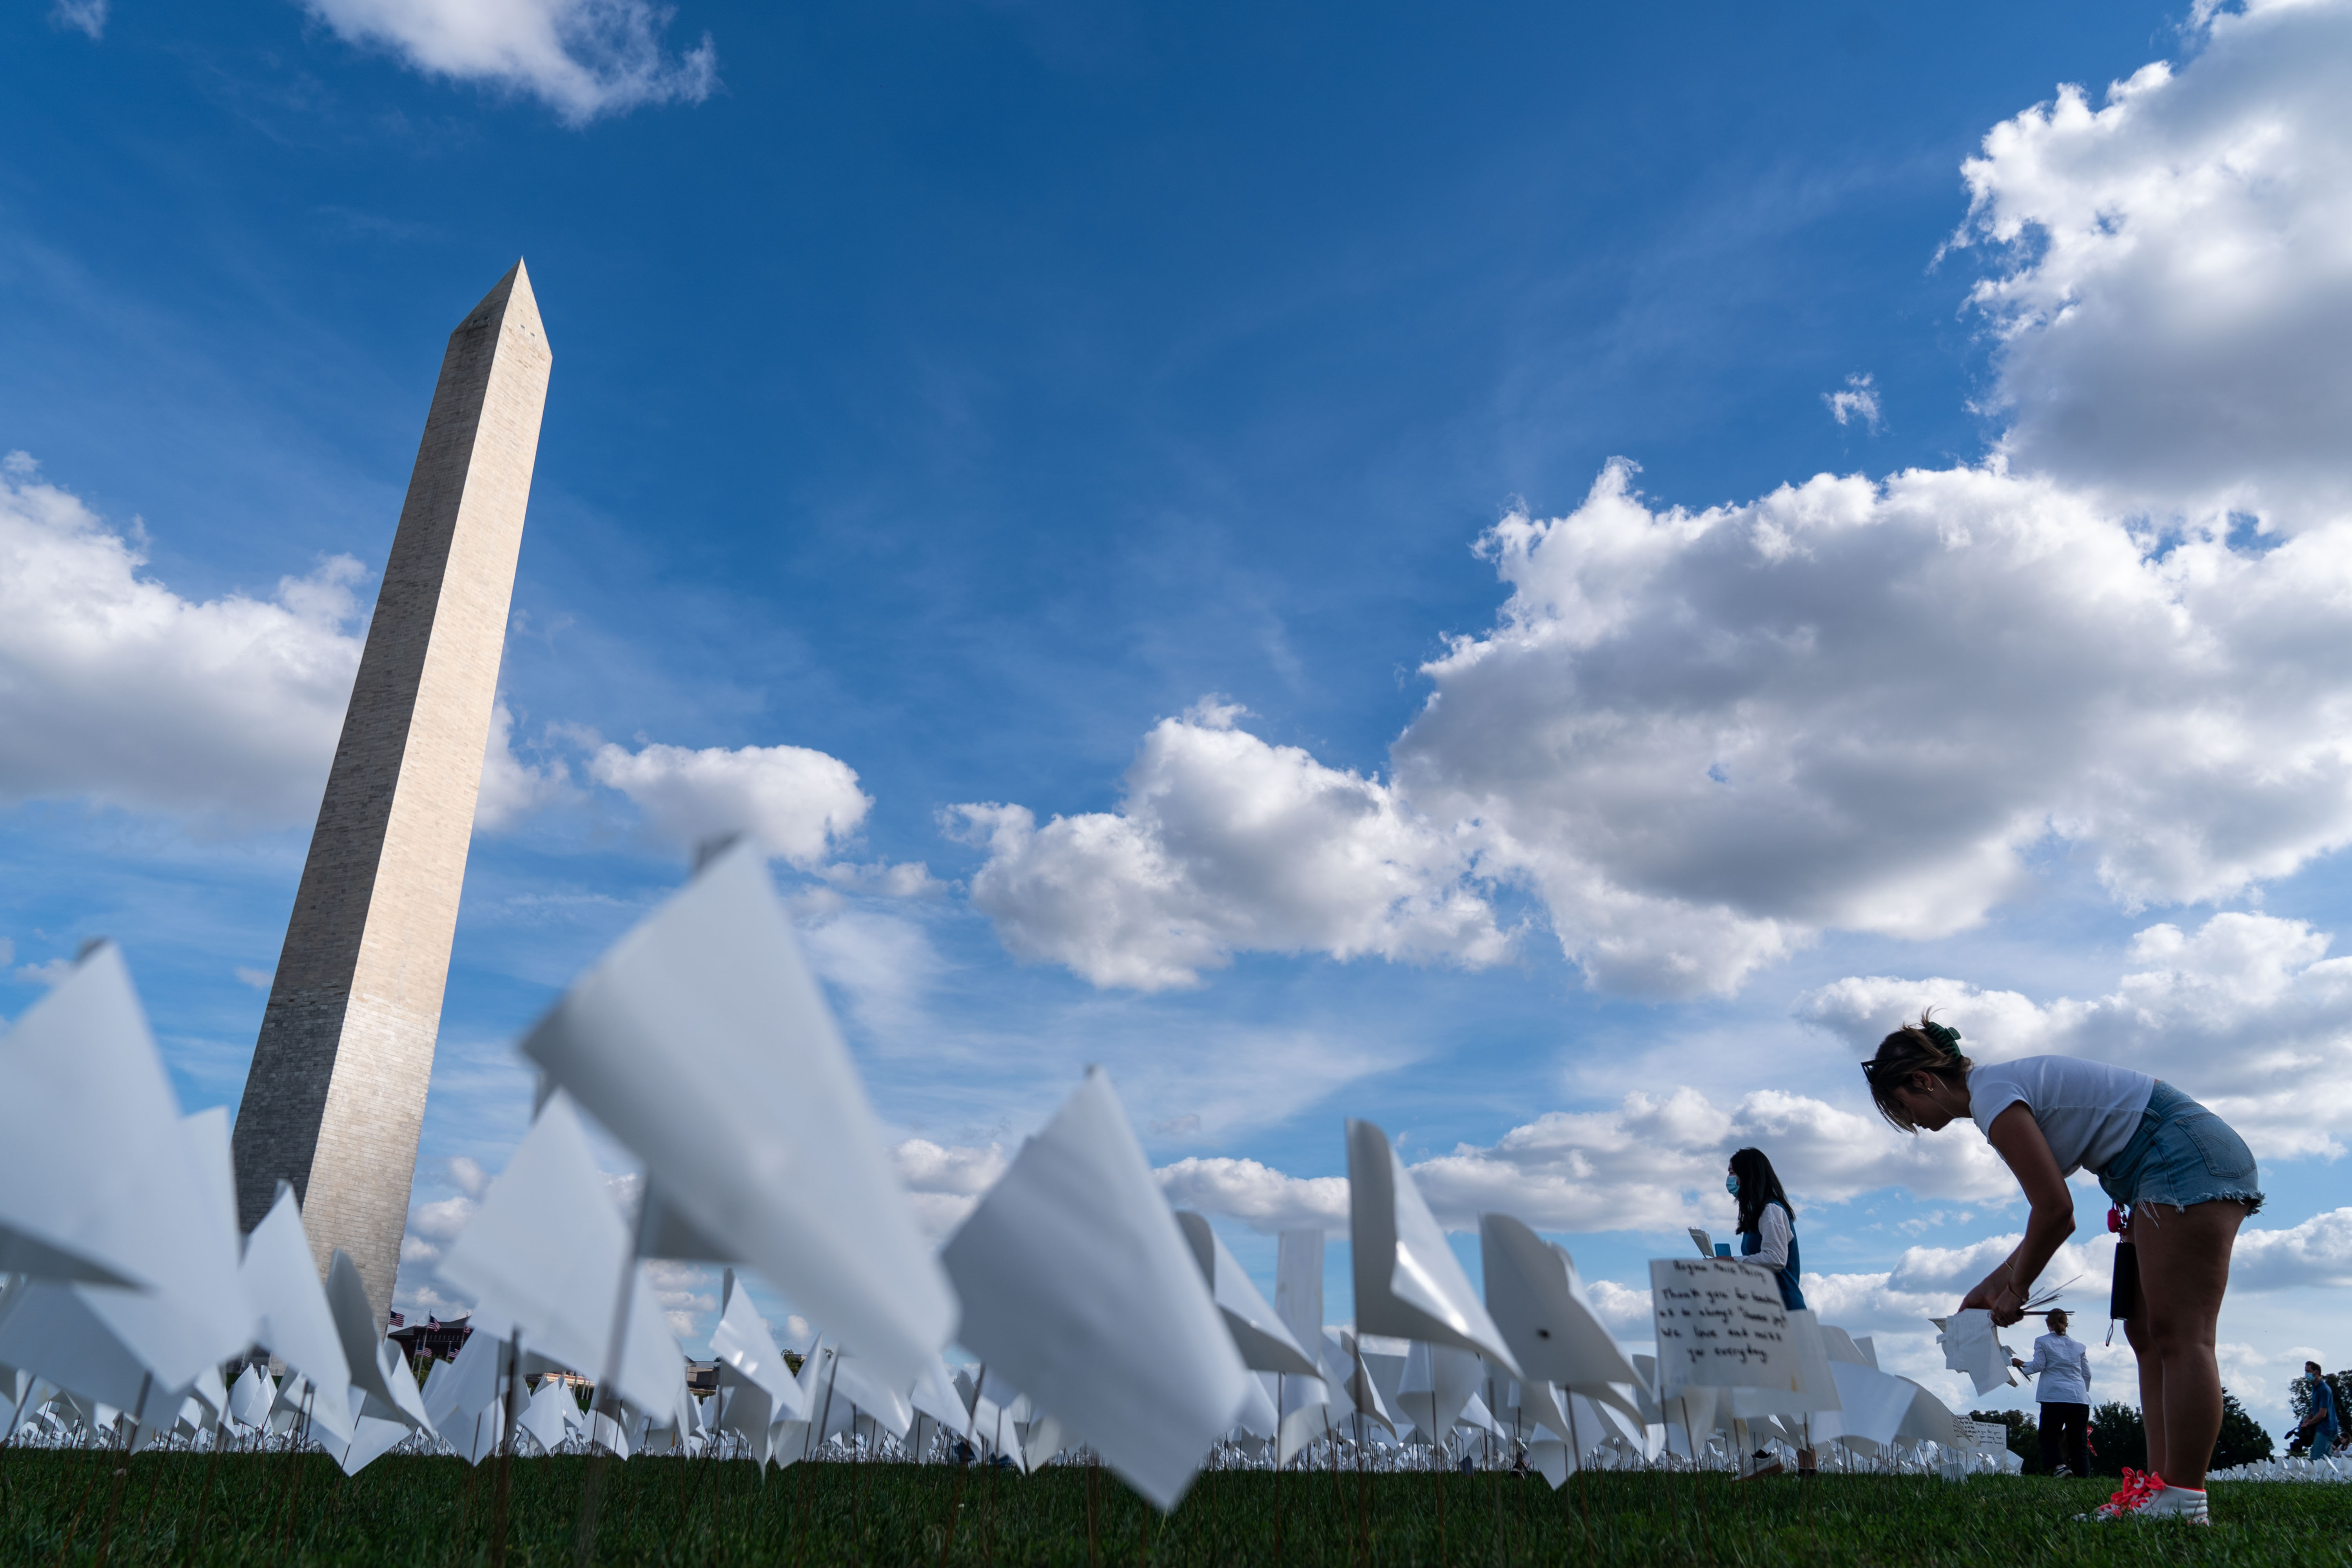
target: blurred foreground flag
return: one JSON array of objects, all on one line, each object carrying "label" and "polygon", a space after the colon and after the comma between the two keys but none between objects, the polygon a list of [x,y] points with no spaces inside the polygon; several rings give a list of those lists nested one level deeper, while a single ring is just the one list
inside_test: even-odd
[{"label": "blurred foreground flag", "polygon": [[956,1332],[956,1301],[916,1225],[862,1087],[756,847],[745,841],[712,858],[681,891],[629,933],[581,979],[522,1042],[521,1050],[646,1163],[650,1187],[698,1233],[760,1270],[811,1318],[832,1326],[891,1384],[910,1384]]},{"label": "blurred foreground flag", "polygon": [[1057,1422],[1070,1441],[1092,1446],[1120,1476],[1163,1512],[1175,1507],[1211,1446],[1234,1425],[1251,1392],[1241,1356],[1105,1074],[1097,1067],[1040,1135],[1030,1141],[941,1252],[963,1303],[962,1343]]},{"label": "blurred foreground flag", "polygon": [[0,1142],[0,1270],[75,1284],[89,1313],[152,1378],[155,1394],[185,1391],[206,1371],[247,1348],[253,1324],[238,1283],[235,1219],[219,1209],[224,1171],[205,1126],[184,1126],[119,949],[104,942],[87,950],[66,977],[0,1037],[0,1101],[8,1121]]}]

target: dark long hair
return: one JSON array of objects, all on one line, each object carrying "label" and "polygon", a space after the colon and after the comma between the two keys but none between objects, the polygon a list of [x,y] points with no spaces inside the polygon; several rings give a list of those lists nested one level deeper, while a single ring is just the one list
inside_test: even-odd
[{"label": "dark long hair", "polygon": [[1769,1160],[1760,1150],[1751,1147],[1737,1150],[1729,1159],[1730,1171],[1738,1180],[1737,1234],[1758,1233],[1763,1209],[1775,1201],[1789,1208],[1793,1224],[1793,1209]]}]

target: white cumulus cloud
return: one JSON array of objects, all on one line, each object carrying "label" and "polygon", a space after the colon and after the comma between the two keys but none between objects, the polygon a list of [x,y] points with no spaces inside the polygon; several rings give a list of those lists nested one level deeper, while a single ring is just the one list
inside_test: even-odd
[{"label": "white cumulus cloud", "polygon": [[387,47],[411,67],[431,75],[499,86],[537,98],[570,124],[581,125],[599,116],[667,101],[701,102],[717,86],[716,53],[709,35],[680,55],[666,51],[661,38],[675,11],[646,0],[305,0],[309,9],[347,42]]},{"label": "white cumulus cloud", "polygon": [[2155,1073],[2211,1107],[2246,1137],[2260,1160],[2344,1153],[2343,1128],[2352,1123],[2352,958],[2326,958],[2331,938],[2301,921],[2225,911],[2189,932],[2167,922],[2146,928],[2134,938],[2125,960],[2133,966],[2105,995],[2038,1003],[2015,992],[1986,991],[1947,978],[1847,977],[1800,1000],[1798,1016],[1839,1036],[1860,1058],[1899,1022],[1929,1005],[1962,1030],[1964,1049],[1987,1060],[2048,1052],[2102,1059]]},{"label": "white cumulus cloud", "polygon": [[950,1147],[919,1138],[907,1140],[892,1149],[893,1163],[920,1226],[934,1239],[943,1238],[962,1223],[982,1196],[1003,1173],[1011,1162],[1001,1145],[992,1143],[984,1147]]},{"label": "white cumulus cloud", "polygon": [[568,765],[559,758],[527,763],[515,753],[512,738],[513,715],[502,698],[495,705],[479,784],[475,819],[476,831],[497,832],[512,827],[543,808],[572,797]]},{"label": "white cumulus cloud", "polygon": [[335,556],[309,576],[283,578],[268,600],[236,595],[194,603],[142,574],[141,540],[109,526],[75,496],[43,479],[32,459],[19,452],[0,461],[0,802],[76,798],[187,819],[222,819],[274,826],[307,821],[316,809],[359,661],[361,609],[351,590],[364,574],[357,561]]},{"label": "white cumulus cloud", "polygon": [[1297,1227],[1343,1233],[1348,1226],[1349,1186],[1346,1177],[1297,1178],[1248,1158],[1185,1158],[1155,1172],[1171,1206],[1234,1217],[1266,1234]]},{"label": "white cumulus cloud", "polygon": [[[1647,503],[1620,460],[1567,516],[1511,515],[1482,541],[1509,593],[1495,625],[1425,667],[1435,691],[1391,749],[1390,781],[1362,780],[1202,717],[1164,722],[1147,739],[1120,811],[1035,823],[1021,806],[965,809],[992,851],[971,888],[1014,952],[1064,963],[1100,984],[1180,985],[1241,950],[1490,959],[1503,949],[1487,902],[1498,883],[1532,890],[1564,951],[1602,988],[1667,996],[1724,992],[1832,930],[1931,940],[1973,926],[2027,885],[2033,851],[2063,846],[2127,909],[2222,900],[2352,842],[2352,0],[2253,0],[2241,11],[2197,13],[2188,63],[2141,70],[2095,110],[2074,89],[1997,127],[1967,171],[1974,202],[1955,243],[1994,259],[1972,302],[1998,335],[2002,438],[1982,464],[1811,480],[1703,511]],[[1858,377],[1829,404],[1846,421],[1874,416],[1875,384]]]},{"label": "white cumulus cloud", "polygon": [[2291,529],[2341,519],[2352,500],[2352,460],[2342,437],[2352,418],[2352,6],[2336,0],[2250,0],[2240,7],[2198,6],[2202,48],[2179,68],[2153,63],[2107,90],[2099,108],[2077,87],[1996,127],[1965,171],[1974,203],[1956,242],[2001,247],[2011,262],[1974,294],[2002,338],[1994,406],[2011,421],[2003,446],[2012,461],[2101,491],[2116,506],[2197,515],[2238,507]]},{"label": "white cumulus cloud", "polygon": [[588,762],[593,780],[625,795],[638,806],[652,835],[673,847],[688,851],[716,837],[747,833],[770,853],[806,869],[824,862],[835,843],[854,834],[873,803],[857,788],[857,773],[839,760],[819,751],[788,745],[698,749],[649,742],[635,752],[609,742],[598,747]]},{"label": "white cumulus cloud", "polygon": [[1549,522],[1515,515],[1488,537],[1512,595],[1500,626],[1428,667],[1438,690],[1395,749],[1399,783],[1423,809],[1482,823],[1487,869],[1516,868],[1543,892],[1563,947],[1604,984],[1663,993],[1721,990],[1829,927],[1929,939],[1973,925],[2024,883],[2027,850],[2053,837],[2077,845],[2125,905],[2221,899],[2352,839],[2352,670],[2333,654],[2352,633],[2352,523],[2312,530],[2266,552],[2241,550],[2218,531],[2194,529],[2168,547],[2055,483],[1983,468],[1903,472],[1883,482],[1823,476],[1752,503],[1694,512],[1646,506],[1614,464],[1575,513]]},{"label": "white cumulus cloud", "polygon": [[1155,990],[1197,984],[1201,970],[1225,965],[1238,950],[1453,961],[1473,968],[1500,961],[1510,949],[1489,905],[1465,878],[1474,868],[1464,837],[1420,816],[1378,779],[1325,767],[1300,748],[1273,745],[1236,727],[1240,709],[1208,701],[1152,729],[1128,774],[1120,810],[1055,818],[1041,828],[1023,805],[967,805],[950,808],[958,831],[987,847],[990,858],[971,881],[971,896],[1015,955],[1063,963],[1098,985]]},{"label": "white cumulus cloud", "polygon": [[2294,1226],[2279,1230],[2242,1229],[2232,1256],[2231,1284],[2239,1288],[2261,1290],[2308,1286],[2342,1287],[2352,1283],[2352,1207],[2340,1207],[2313,1216]]}]

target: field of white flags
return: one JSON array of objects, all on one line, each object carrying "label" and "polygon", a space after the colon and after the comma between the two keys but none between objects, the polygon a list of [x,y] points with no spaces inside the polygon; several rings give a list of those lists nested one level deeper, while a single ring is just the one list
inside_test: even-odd
[{"label": "field of white flags", "polygon": [[[464,1348],[420,1379],[375,1317],[351,1259],[316,1257],[290,1188],[248,1236],[238,1235],[226,1114],[180,1115],[121,952],[99,943],[0,1041],[0,1382],[12,1447],[101,1453],[195,1452],[217,1466],[319,1453],[350,1477],[389,1457],[454,1456],[470,1467],[594,1455],[599,1467],[671,1456],[768,1472],[815,1461],[975,1466],[994,1475],[1106,1470],[1164,1516],[1205,1471],[1505,1473],[1557,1489],[1574,1474],[1788,1471],[1955,1479],[2016,1469],[2000,1428],[1960,1419],[1920,1384],[1879,1368],[1870,1341],[1784,1307],[1763,1270],[1716,1256],[1654,1262],[1656,1356],[1629,1355],[1596,1317],[1569,1254],[1507,1214],[1480,1217],[1481,1280],[1470,1279],[1381,1128],[1347,1123],[1354,1322],[1324,1322],[1322,1233],[1286,1233],[1270,1301],[1201,1215],[1170,1209],[1107,1075],[1091,1071],[942,1247],[921,1237],[858,1078],[757,852],[722,852],[575,983],[520,1044],[542,1085],[530,1130],[439,1266],[446,1286],[478,1302]],[[660,1258],[723,1266],[715,1394],[689,1393],[687,1358],[656,1304],[646,1266]],[[782,1292],[819,1332],[808,1353],[786,1356],[738,1280],[750,1274]],[[639,1212],[624,1217],[592,1152],[592,1121],[643,1163]],[[1952,1364],[2006,1379],[1990,1326],[1954,1320],[1946,1337]]]}]

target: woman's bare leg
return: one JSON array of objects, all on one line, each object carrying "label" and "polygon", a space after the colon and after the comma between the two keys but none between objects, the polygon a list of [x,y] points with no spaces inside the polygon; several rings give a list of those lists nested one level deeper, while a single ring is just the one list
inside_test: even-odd
[{"label": "woman's bare leg", "polygon": [[2148,1326],[2147,1295],[2144,1287],[2135,1300],[2134,1315],[2126,1321],[2126,1334],[2137,1359],[2146,1445],[2146,1468],[2158,1475],[2166,1475],[2164,1449],[2165,1420],[2164,1363],[2154,1348],[2153,1333]]},{"label": "woman's bare leg", "polygon": [[2247,1213],[2242,1203],[2216,1200],[2185,1209],[2136,1215],[2131,1229],[2140,1276],[2139,1309],[2126,1331],[2138,1358],[2150,1467],[2170,1485],[2201,1489],[2221,1422],[2221,1389],[2215,1353],[2216,1328],[2236,1234]]}]

